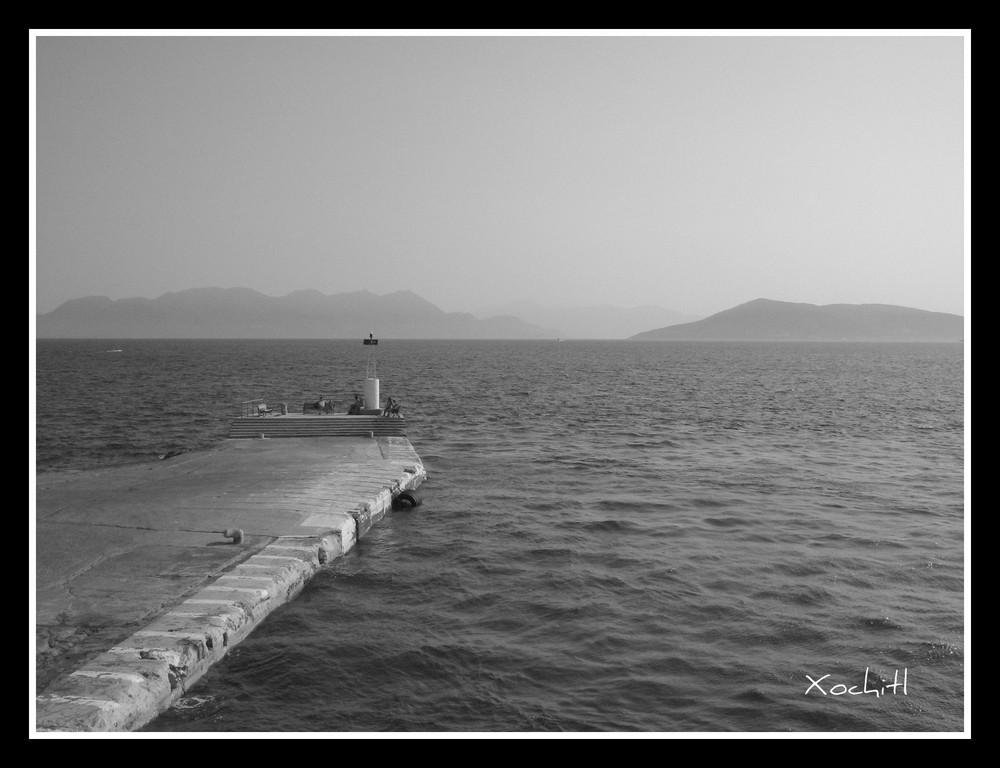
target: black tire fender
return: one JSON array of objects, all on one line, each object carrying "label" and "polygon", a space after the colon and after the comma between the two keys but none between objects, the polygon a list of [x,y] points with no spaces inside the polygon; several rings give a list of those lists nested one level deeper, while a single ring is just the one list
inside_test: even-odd
[{"label": "black tire fender", "polygon": [[419,493],[415,490],[409,489],[400,492],[393,500],[393,509],[406,509],[416,507],[422,505],[422,499]]}]

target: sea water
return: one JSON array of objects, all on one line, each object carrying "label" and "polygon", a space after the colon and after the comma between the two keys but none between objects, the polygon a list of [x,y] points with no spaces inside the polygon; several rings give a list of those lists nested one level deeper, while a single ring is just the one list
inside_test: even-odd
[{"label": "sea water", "polygon": [[361,391],[368,356],[375,354],[382,395],[400,401],[408,436],[428,470],[420,508],[388,514],[351,552],[333,562],[145,730],[154,732],[511,733],[962,732],[965,712],[963,345],[957,344],[857,344],[384,340],[374,349],[353,341],[210,341],[110,340],[37,342],[35,459],[38,472],[79,471],[111,464],[150,461],[223,441],[242,400],[299,403],[329,397],[341,411]]}]

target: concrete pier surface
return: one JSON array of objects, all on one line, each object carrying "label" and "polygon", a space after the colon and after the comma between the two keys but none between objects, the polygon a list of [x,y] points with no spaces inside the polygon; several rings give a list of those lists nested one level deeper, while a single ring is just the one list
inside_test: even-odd
[{"label": "concrete pier surface", "polygon": [[349,550],[389,510],[397,494],[417,487],[427,478],[421,460],[404,436],[359,437],[330,436],[230,439],[209,450],[180,455],[154,463],[36,476],[35,731],[128,731],[138,729],[171,706],[217,661],[248,635],[275,608],[294,598],[318,569]]}]

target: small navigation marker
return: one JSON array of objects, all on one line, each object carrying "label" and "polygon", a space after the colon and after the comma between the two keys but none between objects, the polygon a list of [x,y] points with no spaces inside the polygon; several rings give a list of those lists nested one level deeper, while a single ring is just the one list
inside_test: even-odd
[{"label": "small navigation marker", "polygon": [[374,338],[372,333],[370,331],[369,337],[363,340],[363,345],[378,345],[378,339]]}]

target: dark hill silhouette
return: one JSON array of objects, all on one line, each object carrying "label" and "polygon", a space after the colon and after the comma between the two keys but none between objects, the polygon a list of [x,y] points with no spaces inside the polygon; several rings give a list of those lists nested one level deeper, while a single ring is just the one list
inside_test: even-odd
[{"label": "dark hill silhouette", "polygon": [[201,288],[165,294],[155,299],[131,298],[114,301],[106,297],[90,297],[68,301],[51,312],[36,316],[36,333],[39,338],[359,338],[373,331],[381,337],[453,339],[524,339],[557,337],[557,333],[506,315],[481,320],[468,313],[447,313],[410,291],[401,291],[381,296],[365,291],[326,295],[314,290],[297,291],[282,297],[271,297],[246,288]]},{"label": "dark hill silhouette", "polygon": [[818,305],[757,299],[695,322],[673,325],[637,334],[629,338],[636,340],[788,341],[960,341],[964,334],[963,316],[881,304],[846,304]]}]

